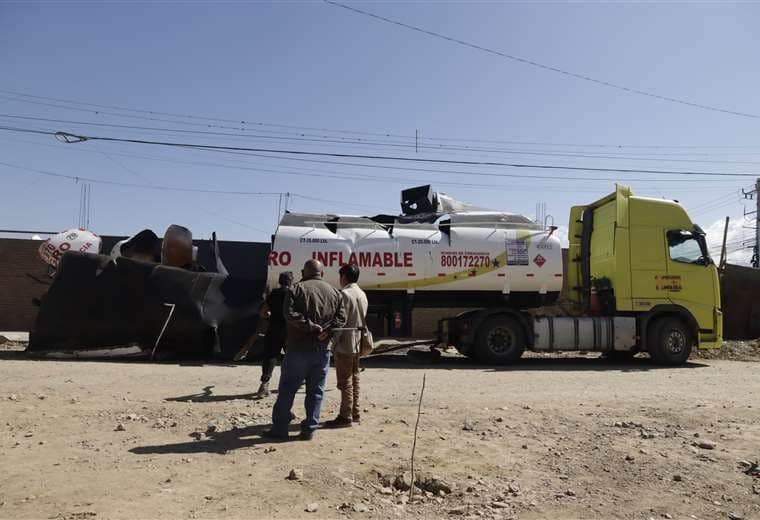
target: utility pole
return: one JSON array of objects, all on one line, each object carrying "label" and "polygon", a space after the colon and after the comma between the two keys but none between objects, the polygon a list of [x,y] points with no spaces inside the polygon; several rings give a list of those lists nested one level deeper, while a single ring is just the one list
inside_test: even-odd
[{"label": "utility pole", "polygon": [[756,203],[756,209],[753,211],[743,213],[745,217],[753,213],[755,214],[755,239],[753,249],[753,255],[751,261],[752,267],[756,268],[760,268],[760,188],[760,178],[756,178],[755,189],[748,191],[742,189],[742,193],[745,199],[753,200],[754,199]]},{"label": "utility pole", "polygon": [[760,267],[760,196],[760,178],[757,178],[755,186],[755,198],[756,202],[755,221],[755,244],[752,261],[753,267],[757,268]]},{"label": "utility pole", "polygon": [[89,229],[90,224],[91,206],[91,184],[83,181],[80,185],[79,214],[78,219],[78,227],[82,229]]},{"label": "utility pole", "polygon": [[721,254],[719,263],[718,267],[721,272],[725,269],[725,264],[727,261],[727,247],[726,249],[727,234],[730,218],[731,217],[727,216],[725,221],[723,239],[721,247]]}]

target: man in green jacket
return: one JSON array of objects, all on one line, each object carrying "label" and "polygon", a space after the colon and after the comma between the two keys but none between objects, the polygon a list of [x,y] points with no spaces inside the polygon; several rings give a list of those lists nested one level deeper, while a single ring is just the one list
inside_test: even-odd
[{"label": "man in green jacket", "polygon": [[286,296],[284,309],[287,327],[286,340],[286,353],[282,365],[277,398],[272,411],[272,428],[263,436],[279,439],[288,439],[288,426],[292,417],[291,411],[296,392],[305,380],[306,386],[305,408],[306,417],[301,423],[301,440],[311,440],[314,431],[318,426],[325,385],[330,359],[330,345],[334,334],[331,329],[342,328],[347,322],[341,293],[323,280],[324,267],[318,260],[308,260],[303,267],[301,281],[293,286]]}]

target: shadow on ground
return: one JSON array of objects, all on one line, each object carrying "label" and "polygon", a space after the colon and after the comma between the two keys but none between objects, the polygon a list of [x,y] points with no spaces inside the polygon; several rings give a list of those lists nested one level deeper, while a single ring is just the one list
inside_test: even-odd
[{"label": "shadow on ground", "polygon": [[[257,398],[255,393],[235,394],[214,394],[213,390],[216,386],[210,385],[203,388],[201,392],[182,396],[164,398],[164,401],[175,402],[209,403],[242,400],[262,400]],[[325,389],[325,394],[336,390],[329,387]],[[273,395],[278,394],[278,389],[274,389],[269,392]],[[303,386],[296,394],[304,394]]]},{"label": "shadow on ground", "polygon": [[246,448],[263,444],[279,444],[294,441],[299,441],[298,437],[291,434],[300,431],[298,423],[289,426],[290,435],[288,439],[280,440],[262,437],[263,433],[271,428],[271,424],[250,426],[243,428],[229,430],[220,432],[208,433],[206,438],[199,440],[191,440],[186,442],[148,446],[141,446],[130,449],[131,453],[138,455],[173,454],[213,453],[224,454],[237,449]]},{"label": "shadow on ground", "polygon": [[422,351],[411,351],[408,355],[380,354],[362,360],[361,365],[365,369],[380,368],[434,369],[442,369],[447,370],[459,368],[487,370],[496,372],[537,370],[546,371],[609,371],[632,372],[656,370],[675,370],[689,368],[704,368],[710,365],[696,361],[690,361],[679,367],[669,367],[653,364],[649,358],[635,358],[623,361],[606,359],[599,357],[570,356],[556,357],[531,356],[522,358],[512,365],[498,366],[483,364],[466,357],[456,356],[443,356]]},{"label": "shadow on ground", "polygon": [[[405,353],[400,352],[374,355],[362,360],[361,364],[363,369],[383,368],[418,369],[438,369],[447,370],[459,368],[497,371],[550,370],[565,371],[612,371],[631,372],[657,370],[675,370],[689,368],[704,368],[709,366],[709,360],[694,358],[680,367],[670,367],[655,365],[647,357],[638,357],[625,361],[568,354],[542,356],[529,353],[512,365],[498,366],[483,364],[464,356],[441,355],[424,350],[411,350]],[[122,363],[144,363],[174,365],[184,367],[195,367],[210,366],[232,368],[239,366],[254,366],[259,363],[243,362],[171,360],[153,362],[143,359],[114,358],[102,359],[83,359],[73,358],[61,359],[32,356],[21,350],[0,350],[0,360],[26,360],[42,362],[99,362]],[[236,396],[215,396],[204,390],[204,392],[168,399],[173,401],[208,402],[250,398],[252,394],[243,394]]]},{"label": "shadow on ground", "polygon": [[[165,398],[164,401],[181,402],[190,402],[197,403],[218,402],[240,400],[260,400],[256,397],[256,393],[235,394],[227,395],[217,395],[213,393],[214,385],[210,385],[203,388],[201,392],[183,396]],[[270,390],[270,394],[277,394],[277,389]]]}]

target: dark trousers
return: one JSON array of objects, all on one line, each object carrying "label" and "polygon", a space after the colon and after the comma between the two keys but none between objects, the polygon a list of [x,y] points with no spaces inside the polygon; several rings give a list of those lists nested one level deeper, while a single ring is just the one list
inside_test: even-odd
[{"label": "dark trousers", "polygon": [[274,336],[268,336],[265,338],[266,346],[263,356],[262,363],[262,373],[260,381],[263,383],[269,382],[273,373],[274,368],[285,346],[285,342],[284,337]]},{"label": "dark trousers", "polygon": [[267,357],[262,360],[262,374],[260,379],[261,383],[265,383],[269,382],[273,373],[275,367],[277,363],[278,355],[273,357]]}]

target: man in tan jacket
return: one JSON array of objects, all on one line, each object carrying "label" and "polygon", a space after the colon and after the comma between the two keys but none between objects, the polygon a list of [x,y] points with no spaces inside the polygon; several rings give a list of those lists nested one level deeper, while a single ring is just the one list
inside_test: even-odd
[{"label": "man in tan jacket", "polygon": [[337,386],[341,393],[341,402],[339,414],[336,418],[325,423],[325,427],[332,428],[350,427],[354,423],[360,423],[359,390],[359,382],[360,370],[359,366],[360,352],[361,330],[365,327],[368,302],[366,295],[357,283],[359,278],[360,270],[356,265],[343,265],[339,272],[343,298],[343,305],[346,315],[346,323],[344,327],[352,330],[343,331],[334,344],[333,350],[337,381]]}]

